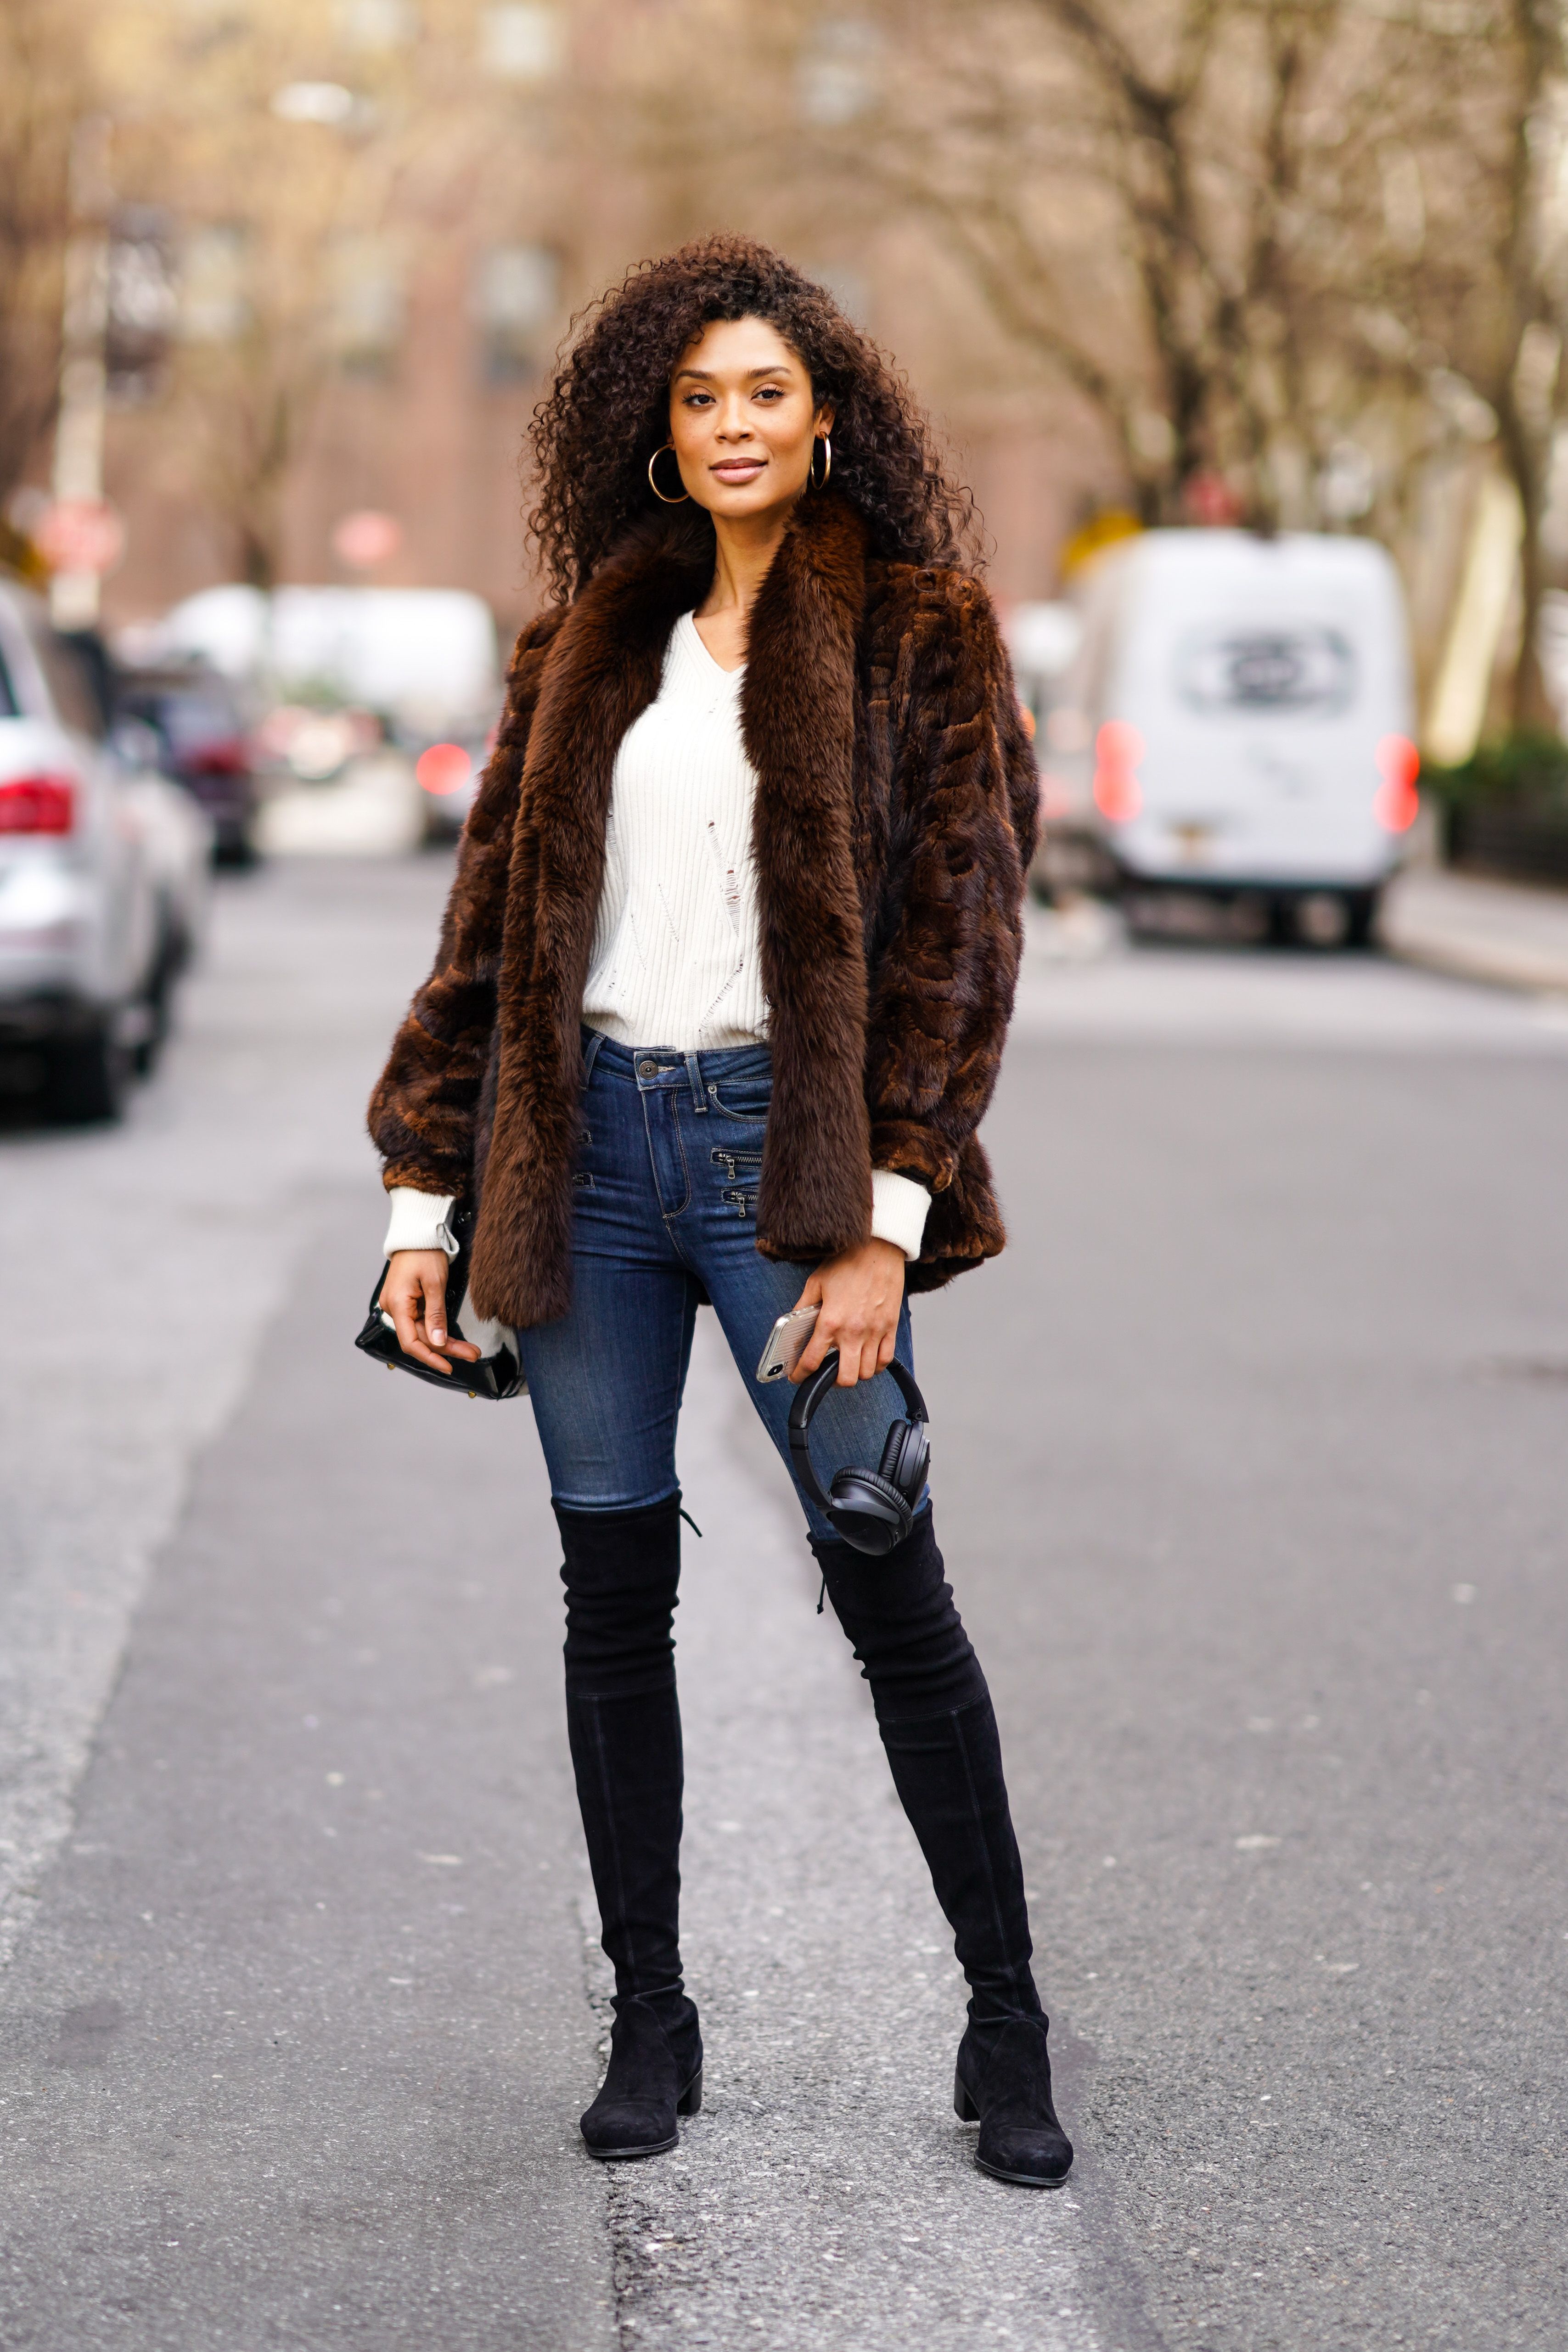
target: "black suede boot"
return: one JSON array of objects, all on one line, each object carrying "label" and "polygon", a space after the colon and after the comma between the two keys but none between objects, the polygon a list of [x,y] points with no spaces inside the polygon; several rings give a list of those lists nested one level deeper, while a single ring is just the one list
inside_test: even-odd
[{"label": "black suede boot", "polygon": [[831,1599],[872,1688],[881,1735],[900,1800],[921,1847],[972,1994],[959,2065],[978,2113],[982,2088],[1013,2141],[1027,2110],[1038,2106],[1039,2160],[1020,2158],[1015,2170],[987,2163],[999,2176],[1047,2186],[1062,2178],[1072,2156],[1051,2104],[1045,2021],[1030,1969],[1031,1946],[1020,1859],[1011,1822],[997,1725],[985,1679],[956,1609],[928,1509],[901,1545],[875,1560],[836,1540],[812,1542]]},{"label": "black suede boot", "polygon": [[674,2144],[676,2113],[695,2113],[700,2105],[702,2050],[695,2008],[684,1993],[678,1939],[680,1849],[684,1768],[671,1632],[679,1571],[679,1495],[664,1503],[623,1513],[556,1510],[563,1545],[568,1621],[565,1652],[569,1740],[605,1949],[617,1979],[611,2062],[602,2090],[582,2118],[583,2137],[595,2155],[615,2158],[656,2153]]},{"label": "black suede boot", "polygon": [[684,2018],[672,2020],[669,2004],[617,1996],[609,2066],[601,2091],[580,2118],[580,2132],[591,2153],[604,2161],[632,2159],[665,2152],[678,2144],[677,2116],[699,2113],[702,2100],[702,2049],[695,2005],[683,1999]]},{"label": "black suede boot", "polygon": [[1009,2021],[991,2041],[988,2051],[972,2025],[960,2045],[956,2070],[955,2109],[961,2122],[980,2122],[975,2161],[979,2168],[999,2180],[1045,2189],[1061,2185],[1071,2169],[1074,2151],[1054,2112],[1047,2041],[1049,2021],[1042,2015]]}]

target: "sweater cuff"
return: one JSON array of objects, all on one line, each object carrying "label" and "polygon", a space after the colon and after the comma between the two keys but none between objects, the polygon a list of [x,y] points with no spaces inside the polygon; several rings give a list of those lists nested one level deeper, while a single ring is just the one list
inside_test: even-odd
[{"label": "sweater cuff", "polygon": [[895,1171],[879,1169],[873,1171],[872,1237],[890,1242],[901,1249],[908,1262],[919,1259],[925,1226],[931,1197],[924,1184]]},{"label": "sweater cuff", "polygon": [[396,1251],[442,1249],[450,1259],[457,1255],[457,1244],[449,1232],[444,1222],[456,1196],[434,1194],[408,1187],[395,1187],[390,1192],[391,1213],[382,1250],[388,1259]]}]

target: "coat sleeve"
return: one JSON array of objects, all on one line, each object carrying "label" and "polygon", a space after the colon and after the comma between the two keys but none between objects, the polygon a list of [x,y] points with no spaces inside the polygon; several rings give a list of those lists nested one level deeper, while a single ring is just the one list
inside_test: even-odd
[{"label": "coat sleeve", "polygon": [[383,1184],[463,1198],[471,1189],[476,1118],[490,1058],[512,843],[529,728],[546,657],[562,616],[552,610],[525,627],[513,652],[503,722],[464,832],[433,970],[417,992],[398,1032],[368,1110],[369,1131],[384,1161]]},{"label": "coat sleeve", "polygon": [[[873,961],[867,1073],[873,1165],[918,1178],[931,1187],[936,1202],[925,1255],[940,1255],[948,1189],[991,1197],[976,1131],[995,1087],[1020,956],[1022,890],[1038,824],[1038,773],[993,608],[982,586],[964,575],[929,572],[915,575],[912,606],[901,615],[894,671],[903,683],[890,712],[894,732],[883,945]],[[977,1244],[982,1255],[1002,1245],[998,1233]]]}]

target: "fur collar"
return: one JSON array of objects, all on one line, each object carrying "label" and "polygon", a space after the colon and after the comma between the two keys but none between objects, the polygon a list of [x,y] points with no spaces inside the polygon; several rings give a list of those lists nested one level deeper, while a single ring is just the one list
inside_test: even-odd
[{"label": "fur collar", "polygon": [[[753,607],[741,709],[745,742],[758,776],[753,845],[775,1085],[771,1132],[793,1139],[765,1160],[757,1222],[769,1255],[813,1260],[865,1239],[871,1220],[870,1135],[864,1085],[867,985],[862,917],[853,855],[856,647],[866,593],[866,527],[855,509],[832,492],[802,498]],[[602,882],[607,820],[616,753],[626,730],[656,697],[670,630],[700,599],[712,575],[712,540],[705,520],[679,510],[635,525],[568,611],[545,661],[523,769],[508,879],[498,992],[500,1046],[494,1126],[509,1144],[487,1167],[472,1267],[476,1307],[528,1295],[530,1323],[564,1312],[570,1295],[570,1171],[580,1064],[580,1017]]]}]

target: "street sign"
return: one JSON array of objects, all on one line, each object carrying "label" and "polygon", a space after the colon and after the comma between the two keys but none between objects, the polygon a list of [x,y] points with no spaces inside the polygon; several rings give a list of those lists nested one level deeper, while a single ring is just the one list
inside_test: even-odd
[{"label": "street sign", "polygon": [[126,538],[124,520],[108,501],[68,499],[53,501],[32,533],[35,544],[54,572],[99,575],[111,572],[123,554]]}]

